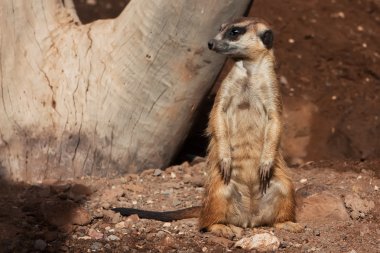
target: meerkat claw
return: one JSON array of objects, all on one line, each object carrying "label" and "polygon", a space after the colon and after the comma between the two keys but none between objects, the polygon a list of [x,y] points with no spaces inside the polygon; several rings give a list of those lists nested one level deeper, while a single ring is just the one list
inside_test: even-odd
[{"label": "meerkat claw", "polygon": [[231,178],[231,159],[229,158],[223,158],[220,163],[220,167],[223,180],[226,185],[228,184]]},{"label": "meerkat claw", "polygon": [[269,188],[271,178],[273,173],[272,164],[273,163],[268,163],[270,164],[265,164],[261,165],[259,170],[260,174],[260,190],[262,194],[265,194],[267,189]]}]

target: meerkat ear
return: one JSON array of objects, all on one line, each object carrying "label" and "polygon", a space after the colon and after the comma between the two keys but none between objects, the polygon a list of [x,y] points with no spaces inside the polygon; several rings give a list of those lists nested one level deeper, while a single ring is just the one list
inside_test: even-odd
[{"label": "meerkat ear", "polygon": [[271,49],[273,46],[273,40],[274,38],[272,30],[266,30],[265,32],[260,35],[260,38],[267,49]]}]

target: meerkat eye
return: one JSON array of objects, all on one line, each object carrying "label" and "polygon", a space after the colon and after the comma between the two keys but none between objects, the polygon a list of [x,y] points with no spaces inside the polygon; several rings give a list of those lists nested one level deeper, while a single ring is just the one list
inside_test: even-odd
[{"label": "meerkat eye", "polygon": [[244,27],[233,27],[229,29],[226,34],[230,39],[237,39],[238,36],[244,34],[246,32],[246,28]]}]

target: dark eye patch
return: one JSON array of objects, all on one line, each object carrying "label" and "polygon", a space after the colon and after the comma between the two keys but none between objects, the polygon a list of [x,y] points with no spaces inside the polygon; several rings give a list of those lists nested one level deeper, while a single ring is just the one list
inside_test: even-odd
[{"label": "dark eye patch", "polygon": [[224,34],[224,38],[231,40],[236,40],[247,31],[246,27],[230,27]]}]

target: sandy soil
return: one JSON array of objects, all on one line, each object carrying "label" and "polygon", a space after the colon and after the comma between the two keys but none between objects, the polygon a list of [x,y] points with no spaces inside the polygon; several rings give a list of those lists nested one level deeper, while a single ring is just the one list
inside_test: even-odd
[{"label": "sandy soil", "polygon": [[[292,168],[290,171],[297,190],[299,208],[297,212],[301,224],[305,226],[305,231],[301,233],[292,233],[268,227],[253,229],[245,229],[242,234],[232,240],[216,237],[211,234],[198,232],[196,219],[182,220],[168,223],[131,217],[123,217],[109,210],[112,207],[131,207],[152,210],[170,210],[199,205],[203,194],[203,182],[205,163],[200,162],[191,167],[188,163],[168,168],[164,171],[151,169],[139,175],[133,174],[111,180],[87,178],[71,182],[61,182],[47,179],[42,185],[34,186],[1,184],[0,193],[2,206],[0,208],[0,248],[2,252],[29,252],[33,251],[60,252],[227,252],[232,250],[238,252],[245,252],[232,246],[240,238],[264,232],[272,232],[282,242],[278,251],[285,252],[380,252],[380,208],[380,179],[374,176],[373,166],[379,168],[380,163],[335,163],[308,164],[301,168]],[[320,195],[333,197],[333,201],[321,199]],[[353,206],[352,197],[356,198]]]}]

